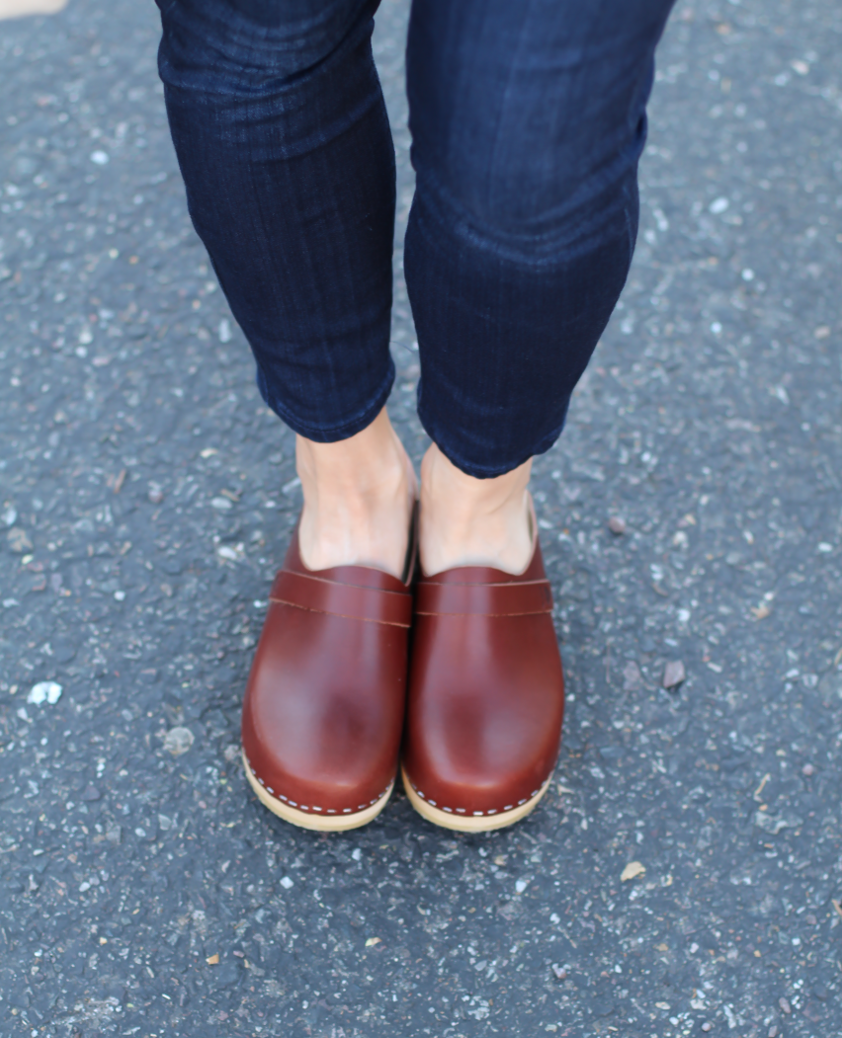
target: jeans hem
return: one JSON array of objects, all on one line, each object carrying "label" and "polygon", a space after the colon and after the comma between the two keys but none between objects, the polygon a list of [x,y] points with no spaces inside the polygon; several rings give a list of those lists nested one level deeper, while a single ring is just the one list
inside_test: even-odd
[{"label": "jeans hem", "polygon": [[391,392],[395,377],[394,365],[390,362],[390,370],[372,402],[366,405],[363,411],[341,424],[328,427],[311,425],[298,419],[278,401],[272,398],[261,372],[258,367],[257,382],[259,391],[265,403],[293,432],[315,442],[322,443],[338,442],[347,439],[366,428],[372,423],[385,405]]},{"label": "jeans hem", "polygon": [[439,436],[434,422],[428,419],[420,407],[418,413],[419,420],[430,438],[453,465],[466,474],[478,479],[491,479],[505,474],[517,468],[531,458],[544,453],[551,449],[560,437],[563,430],[563,425],[547,436],[543,437],[535,447],[521,456],[517,454],[513,460],[502,461],[492,465],[479,464],[469,460],[459,451],[454,449],[447,441],[447,436]]}]

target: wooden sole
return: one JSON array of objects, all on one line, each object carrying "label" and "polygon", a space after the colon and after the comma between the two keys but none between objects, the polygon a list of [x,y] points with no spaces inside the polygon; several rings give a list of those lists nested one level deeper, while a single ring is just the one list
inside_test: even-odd
[{"label": "wooden sole", "polygon": [[315,814],[310,812],[305,812],[289,806],[267,792],[257,779],[251,769],[243,751],[242,755],[246,776],[252,789],[262,804],[277,816],[301,828],[318,831],[346,831],[366,825],[376,817],[385,807],[394,787],[394,779],[384,794],[373,804],[361,811],[348,814],[334,815]]},{"label": "wooden sole", "polygon": [[500,829],[514,824],[529,814],[533,810],[549,788],[552,774],[544,783],[536,794],[525,803],[515,808],[491,815],[473,816],[451,813],[432,806],[418,795],[413,788],[402,766],[401,772],[404,788],[407,796],[414,809],[427,820],[441,827],[462,832],[480,832]]}]

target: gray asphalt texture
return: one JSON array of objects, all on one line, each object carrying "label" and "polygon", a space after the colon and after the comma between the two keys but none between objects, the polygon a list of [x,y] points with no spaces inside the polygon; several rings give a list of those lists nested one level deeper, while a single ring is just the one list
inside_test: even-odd
[{"label": "gray asphalt texture", "polygon": [[[840,816],[842,716],[842,320],[842,10],[834,0],[681,2],[661,44],[642,179],[642,234],[627,289],[576,396],[562,441],[536,463],[534,484],[569,692],[563,751],[550,794],[526,822],[485,836],[454,835],[423,822],[399,793],[372,826],[341,836],[300,832],[268,814],[248,790],[238,758],[239,705],[270,584],[300,506],[290,433],[261,405],[250,358],[187,216],[155,69],[158,28],[152,2],[74,0],[59,17],[0,23],[0,329],[0,659],[0,1036],[310,1036],[330,1038],[587,1035],[826,1038],[842,1033],[842,877]],[[426,445],[413,411],[418,362],[398,251],[412,190],[402,77],[406,3],[391,0],[379,14],[375,48],[394,121],[400,180],[394,350],[400,373],[389,408],[416,461]],[[666,692],[665,665],[682,662],[686,679]]]}]

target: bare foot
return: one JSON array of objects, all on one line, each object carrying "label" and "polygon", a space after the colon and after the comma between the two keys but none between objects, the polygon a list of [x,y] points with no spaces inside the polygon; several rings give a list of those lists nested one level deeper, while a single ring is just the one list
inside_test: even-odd
[{"label": "bare foot", "polygon": [[296,441],[296,466],[302,485],[304,503],[299,530],[299,544],[302,560],[308,568],[315,570],[342,565],[361,565],[380,569],[400,578],[403,572],[408,544],[409,525],[417,493],[417,482],[413,468],[404,448],[393,428],[385,408],[367,428],[347,439],[333,443],[317,443],[298,435]]},{"label": "bare foot", "polygon": [[424,573],[429,576],[457,566],[474,565],[491,566],[512,574],[522,573],[530,562],[534,548],[530,501],[527,489],[532,463],[531,459],[516,469],[496,478],[480,479],[467,475],[451,463],[434,444],[426,453],[421,465],[421,483],[419,539],[421,564]]}]

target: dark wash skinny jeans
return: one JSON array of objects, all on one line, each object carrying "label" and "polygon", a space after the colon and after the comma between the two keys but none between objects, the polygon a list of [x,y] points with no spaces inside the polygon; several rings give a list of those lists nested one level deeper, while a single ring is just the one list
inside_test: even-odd
[{"label": "dark wash skinny jeans", "polygon": [[[405,272],[420,350],[419,415],[428,434],[459,468],[476,477],[494,477],[549,449],[561,433],[569,400],[613,309],[628,273],[638,226],[637,166],[647,133],[645,108],[653,78],[653,54],[674,0],[412,0],[407,56],[407,85],[417,185],[405,241]],[[319,442],[339,441],[365,428],[385,405],[395,374],[389,348],[395,184],[394,149],[369,41],[378,0],[157,0],[164,25],[158,65],[191,216],[256,359],[260,391],[267,403],[294,431]]]}]

